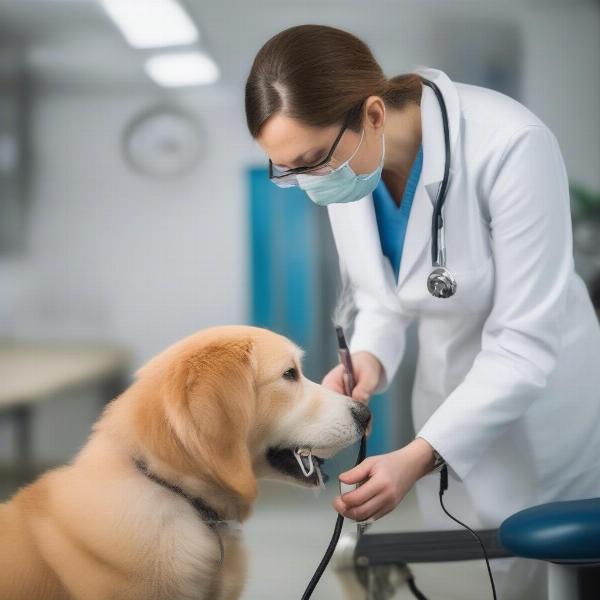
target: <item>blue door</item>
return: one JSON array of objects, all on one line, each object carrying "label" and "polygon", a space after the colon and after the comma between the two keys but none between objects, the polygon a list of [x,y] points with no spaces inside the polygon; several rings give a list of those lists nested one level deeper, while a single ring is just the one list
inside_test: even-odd
[{"label": "blue door", "polygon": [[[281,189],[270,183],[266,168],[251,168],[248,172],[250,195],[249,217],[250,231],[251,314],[250,322],[254,325],[268,328],[288,337],[305,350],[304,372],[310,378],[318,382],[337,360],[335,334],[331,316],[334,308],[339,277],[335,252],[325,212],[308,200],[304,192],[296,188]],[[369,455],[390,451],[392,424],[390,420],[389,399],[380,394],[369,402],[374,415],[374,428],[368,443]]]}]

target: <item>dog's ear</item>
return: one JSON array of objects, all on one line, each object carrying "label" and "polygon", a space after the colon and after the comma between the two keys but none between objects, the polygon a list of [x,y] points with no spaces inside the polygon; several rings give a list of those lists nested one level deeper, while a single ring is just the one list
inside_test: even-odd
[{"label": "dog's ear", "polygon": [[179,375],[177,388],[167,402],[167,415],[187,452],[202,471],[229,491],[249,503],[257,496],[257,486],[249,446],[249,439],[256,408],[256,396],[252,344],[249,340],[227,340],[208,344],[187,357],[178,367]]}]

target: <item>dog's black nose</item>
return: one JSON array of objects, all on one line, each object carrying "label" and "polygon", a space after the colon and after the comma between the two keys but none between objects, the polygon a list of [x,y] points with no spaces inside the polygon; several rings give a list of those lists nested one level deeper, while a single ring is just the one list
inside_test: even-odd
[{"label": "dog's black nose", "polygon": [[361,429],[365,431],[371,419],[371,412],[369,408],[364,404],[360,402],[354,402],[354,403],[351,409],[351,412],[355,420]]}]

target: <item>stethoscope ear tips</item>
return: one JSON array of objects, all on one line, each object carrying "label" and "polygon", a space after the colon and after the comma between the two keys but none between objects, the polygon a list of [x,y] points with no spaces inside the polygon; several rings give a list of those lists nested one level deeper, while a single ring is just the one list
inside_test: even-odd
[{"label": "stethoscope ear tips", "polygon": [[456,291],[457,285],[455,278],[448,270],[442,267],[438,267],[433,270],[428,277],[427,282],[427,288],[431,295],[437,298],[448,298],[454,295]]}]

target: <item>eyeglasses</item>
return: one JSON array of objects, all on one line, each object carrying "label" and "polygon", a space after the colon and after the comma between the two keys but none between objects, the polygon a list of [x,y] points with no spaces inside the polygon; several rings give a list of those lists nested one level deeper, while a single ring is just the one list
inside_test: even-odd
[{"label": "eyeglasses", "polygon": [[294,168],[285,170],[277,167],[269,158],[269,179],[278,186],[283,188],[298,186],[298,181],[296,176],[299,174],[308,174],[316,176],[330,174],[334,169],[328,165],[344,133],[348,127],[352,119],[362,108],[364,101],[347,112],[343,125],[326,157],[319,162],[313,165]]}]

